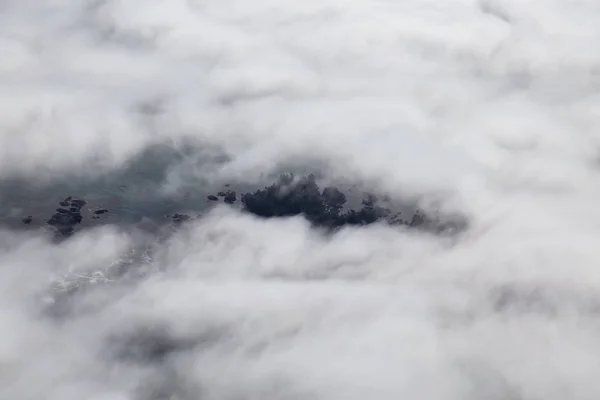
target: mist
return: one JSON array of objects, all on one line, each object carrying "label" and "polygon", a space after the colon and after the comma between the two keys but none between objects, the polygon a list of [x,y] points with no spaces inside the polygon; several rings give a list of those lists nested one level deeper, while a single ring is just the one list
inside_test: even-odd
[{"label": "mist", "polygon": [[1,0],[0,5],[0,327],[0,399],[25,400],[320,400],[387,399],[460,400],[583,400],[600,398],[600,256],[596,248],[600,232],[600,51],[600,7],[595,0],[528,2],[513,0],[308,0],[301,2],[265,0]]}]

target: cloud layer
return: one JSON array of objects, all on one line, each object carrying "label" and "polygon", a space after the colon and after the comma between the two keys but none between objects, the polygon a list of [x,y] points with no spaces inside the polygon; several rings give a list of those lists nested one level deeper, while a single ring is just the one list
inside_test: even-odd
[{"label": "cloud layer", "polygon": [[159,236],[112,221],[56,244],[42,232],[1,228],[0,237],[0,398],[61,400],[332,399],[593,399],[600,397],[598,324],[600,278],[597,239],[600,235],[599,181],[600,107],[599,7],[594,0],[530,2],[512,0],[462,1],[311,0],[302,2],[221,0],[141,1],[8,0],[0,2],[0,179],[3,215],[46,207],[64,187],[121,195],[108,208],[150,207],[154,196],[184,210],[225,181],[256,188],[284,171],[316,172],[325,184],[356,185],[400,199],[416,200],[422,208],[461,214],[470,221],[466,232],[449,237],[386,224],[344,228],[331,235],[314,228],[303,218],[259,219],[222,204],[175,231],[159,230]]}]

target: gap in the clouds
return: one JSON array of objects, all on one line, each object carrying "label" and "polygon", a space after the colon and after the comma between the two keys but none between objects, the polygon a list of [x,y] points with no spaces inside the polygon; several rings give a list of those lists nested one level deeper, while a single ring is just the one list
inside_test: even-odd
[{"label": "gap in the clouds", "polygon": [[[326,163],[292,161],[264,174],[254,174],[256,180],[246,181],[240,178],[225,179],[221,173],[230,161],[224,151],[210,146],[184,142],[151,146],[122,167],[97,174],[75,171],[71,174],[48,177],[14,176],[0,180],[0,225],[21,229],[48,228],[48,221],[56,221],[50,225],[73,225],[74,231],[109,224],[127,228],[141,224],[149,229],[157,229],[168,223],[189,220],[205,213],[222,203],[263,218],[303,216],[316,227],[334,229],[347,225],[366,225],[381,221],[405,226],[424,228],[435,233],[452,233],[466,229],[466,220],[461,217],[440,217],[435,210],[420,210],[417,200],[408,195],[393,199],[389,195],[371,192],[375,185],[355,181],[350,177],[328,177]],[[70,200],[85,201],[74,210]]]},{"label": "gap in the clouds", "polygon": [[[179,232],[210,213],[216,207],[230,207],[239,212],[253,215],[260,219],[303,217],[316,229],[315,234],[333,234],[345,226],[361,227],[377,223],[444,236],[460,233],[467,228],[466,218],[459,216],[440,215],[437,211],[420,209],[417,199],[409,197],[397,198],[373,190],[377,185],[356,181],[349,177],[330,177],[326,163],[303,163],[297,160],[261,175],[251,182],[238,178],[226,179],[218,173],[230,160],[219,149],[186,145],[163,145],[150,147],[124,166],[101,174],[75,174],[47,179],[32,177],[10,177],[0,181],[0,226],[34,232],[46,231],[48,236],[59,242],[78,236],[78,232],[109,225],[132,239],[130,251],[109,265],[99,265],[89,270],[56,278],[46,313],[59,319],[78,313],[82,305],[78,302],[102,285],[104,292],[108,283],[117,296],[127,291],[130,284],[135,284],[157,272],[153,254]],[[180,173],[187,169],[193,169],[186,177]]]},{"label": "gap in the clouds", "polygon": [[[49,236],[61,242],[91,228],[111,226],[131,238],[131,250],[109,265],[99,265],[89,270],[57,278],[53,285],[46,311],[48,315],[61,319],[82,312],[79,300],[101,287],[104,292],[109,285],[117,297],[142,280],[159,272],[154,258],[156,250],[162,248],[175,235],[209,214],[216,207],[229,207],[239,212],[253,215],[260,219],[303,217],[315,228],[315,235],[333,234],[346,226],[360,227],[377,223],[390,225],[402,230],[413,230],[435,235],[454,235],[467,229],[467,220],[460,216],[442,215],[431,209],[420,209],[418,201],[411,197],[397,198],[373,190],[377,185],[353,181],[350,177],[331,178],[326,165],[317,163],[311,165],[294,162],[279,167],[286,172],[270,171],[259,177],[263,184],[235,179],[225,179],[211,174],[230,161],[213,148],[200,157],[196,148],[176,149],[172,146],[156,146],[147,150],[124,167],[100,176],[79,176],[42,181],[23,177],[0,180],[0,225],[33,231],[46,230]],[[199,175],[184,184],[178,183],[166,191],[173,167],[179,167],[189,155],[192,159]]]}]

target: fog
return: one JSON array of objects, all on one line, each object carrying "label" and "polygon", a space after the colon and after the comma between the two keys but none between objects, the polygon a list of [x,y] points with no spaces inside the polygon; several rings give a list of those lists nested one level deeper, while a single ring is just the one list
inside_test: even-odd
[{"label": "fog", "polygon": [[[300,2],[265,0],[0,0],[0,357],[0,399],[23,400],[288,400],[416,399],[431,400],[584,400],[600,398],[600,256],[596,248],[600,233],[600,50],[600,5],[594,0],[549,0],[542,2],[507,0],[307,0]],[[331,185],[343,188],[351,204],[359,204],[362,190],[379,194],[399,213],[421,209],[431,215],[460,219],[465,224],[451,233],[382,221],[326,229],[301,215],[261,219],[237,203],[209,202],[205,196],[226,188],[249,193],[273,183],[281,173],[315,174],[321,188]],[[70,195],[86,198],[82,227],[63,241],[50,235],[45,222],[63,198]],[[186,212],[195,217],[183,224],[165,224],[164,213]],[[94,220],[92,207],[108,207],[107,215]]]}]

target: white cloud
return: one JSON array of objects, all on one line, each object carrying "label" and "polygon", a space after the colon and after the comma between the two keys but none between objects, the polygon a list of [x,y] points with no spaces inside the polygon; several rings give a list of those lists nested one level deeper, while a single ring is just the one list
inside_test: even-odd
[{"label": "white cloud", "polygon": [[[420,196],[468,216],[471,228],[458,238],[446,238],[378,225],[343,230],[333,235],[321,235],[299,218],[264,221],[221,207],[164,241],[153,243],[153,259],[132,265],[149,272],[143,279],[111,283],[108,275],[92,275],[129,254],[141,235],[106,228],[85,232],[59,245],[37,235],[4,230],[0,239],[0,398],[21,399],[289,399],[419,398],[424,399],[588,399],[600,396],[596,314],[598,310],[600,213],[596,212],[600,113],[597,42],[600,10],[593,0],[530,2],[503,0],[471,2],[331,0],[296,3],[276,1],[48,1],[19,0],[0,3],[0,176],[47,180],[68,174],[94,176],[121,168],[152,145],[165,142],[179,150],[189,142],[198,147],[169,169],[164,187],[170,190],[201,179],[258,182],[287,165],[322,166],[326,181],[363,181],[393,195]],[[95,277],[97,284],[50,305],[46,295],[57,279],[73,279],[80,284]],[[148,359],[123,359],[123,345],[145,352]],[[158,328],[155,348],[139,342]]]}]

